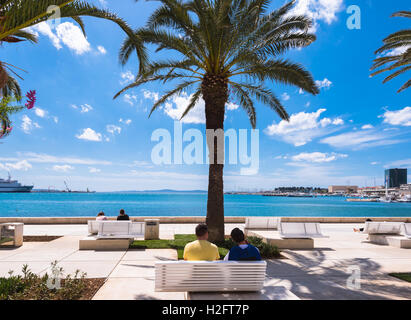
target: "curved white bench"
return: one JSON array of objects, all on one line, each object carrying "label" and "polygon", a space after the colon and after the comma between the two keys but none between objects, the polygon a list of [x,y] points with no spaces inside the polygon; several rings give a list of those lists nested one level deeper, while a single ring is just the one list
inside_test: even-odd
[{"label": "curved white bench", "polygon": [[411,239],[411,223],[404,223],[403,226],[405,238],[406,237],[409,239]]},{"label": "curved white bench", "polygon": [[238,291],[260,291],[264,285],[266,270],[266,261],[169,261],[164,262],[155,262],[155,291],[170,292],[205,292]]},{"label": "curved white bench", "polygon": [[384,234],[397,235],[401,234],[401,230],[403,223],[401,222],[366,222],[365,224],[364,231],[363,229],[362,233],[373,235],[371,234]]},{"label": "curved white bench", "polygon": [[98,229],[97,239],[122,238],[133,238],[137,237],[144,236],[144,222],[120,221],[97,221]]},{"label": "curved white bench", "polygon": [[277,230],[281,218],[279,217],[246,217],[245,224],[245,229],[254,229],[259,230],[257,229],[270,230]]},{"label": "curved white bench", "polygon": [[280,238],[302,239],[307,238],[328,238],[328,236],[323,235],[321,231],[319,223],[291,222],[280,222],[279,227]]}]

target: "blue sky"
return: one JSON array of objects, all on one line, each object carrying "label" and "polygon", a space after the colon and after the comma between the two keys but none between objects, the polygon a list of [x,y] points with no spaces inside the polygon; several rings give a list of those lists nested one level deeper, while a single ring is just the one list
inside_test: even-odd
[{"label": "blue sky", "polygon": [[[131,80],[138,69],[135,57],[123,68],[118,61],[118,52],[125,35],[117,26],[110,22],[86,17],[87,40],[83,37],[73,21],[64,20],[54,30],[43,24],[32,29],[39,34],[39,43],[3,44],[2,59],[27,71],[21,84],[24,92],[35,89],[38,97],[37,108],[15,115],[13,133],[0,144],[0,176],[5,177],[9,170],[13,177],[39,188],[55,187],[62,188],[65,179],[72,189],[91,189],[100,191],[161,189],[207,189],[208,166],[183,164],[157,165],[151,161],[151,152],[156,143],[150,140],[155,129],[164,128],[173,133],[174,123],[187,103],[187,95],[175,97],[164,108],[157,110],[148,120],[148,113],[153,102],[168,88],[158,84],[152,84],[133,90],[113,101],[113,95]],[[374,51],[381,46],[383,38],[394,31],[411,27],[405,18],[389,18],[393,12],[411,9],[409,1],[333,0],[298,0],[295,10],[310,15],[315,21],[314,29],[318,40],[306,49],[289,52],[286,57],[305,66],[313,75],[321,87],[321,93],[315,97],[290,86],[268,84],[283,101],[292,118],[289,123],[281,122],[278,116],[264,105],[257,104],[257,128],[259,132],[259,170],[247,175],[239,174],[243,165],[225,165],[225,190],[256,190],[290,185],[325,186],[332,184],[383,185],[383,170],[388,167],[411,167],[410,131],[411,127],[411,90],[396,94],[397,89],[410,77],[409,73],[382,85],[383,76],[369,77]],[[112,10],[134,27],[142,26],[158,3],[129,0],[100,0],[95,2]],[[228,108],[225,129],[247,129],[250,137],[250,125],[245,113],[233,100]],[[183,131],[194,129],[205,130],[202,103],[183,122]],[[355,4],[361,9],[361,30],[349,30],[346,25],[346,7]],[[272,8],[278,7],[284,1],[273,1]]]}]

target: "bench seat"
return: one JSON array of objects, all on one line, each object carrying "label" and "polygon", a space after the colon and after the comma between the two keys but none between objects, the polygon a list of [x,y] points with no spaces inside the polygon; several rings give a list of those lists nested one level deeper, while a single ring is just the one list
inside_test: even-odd
[{"label": "bench seat", "polygon": [[262,289],[264,284],[266,269],[266,261],[162,261],[155,263],[155,291],[166,292],[205,292],[258,291]]}]

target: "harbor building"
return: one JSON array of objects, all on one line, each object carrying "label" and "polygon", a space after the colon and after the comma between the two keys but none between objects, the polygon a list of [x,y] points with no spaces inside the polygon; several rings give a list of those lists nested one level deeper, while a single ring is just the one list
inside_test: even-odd
[{"label": "harbor building", "polygon": [[389,169],[385,170],[385,181],[387,185],[388,188],[400,188],[401,185],[406,184],[407,184],[407,169],[403,169],[396,168],[392,169]]},{"label": "harbor building", "polygon": [[352,193],[357,193],[358,189],[358,186],[329,186],[328,188],[328,192],[331,193],[339,193],[343,194]]}]

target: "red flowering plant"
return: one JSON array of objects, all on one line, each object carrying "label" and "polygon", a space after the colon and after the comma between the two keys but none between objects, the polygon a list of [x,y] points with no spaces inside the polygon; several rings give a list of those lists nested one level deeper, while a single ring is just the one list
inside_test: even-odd
[{"label": "red flowering plant", "polygon": [[7,136],[11,133],[13,127],[10,118],[11,115],[21,111],[26,108],[31,110],[34,106],[36,101],[36,90],[30,90],[26,95],[27,101],[24,106],[16,105],[13,103],[22,99],[10,96],[2,97],[0,101],[0,139],[1,139]]}]

